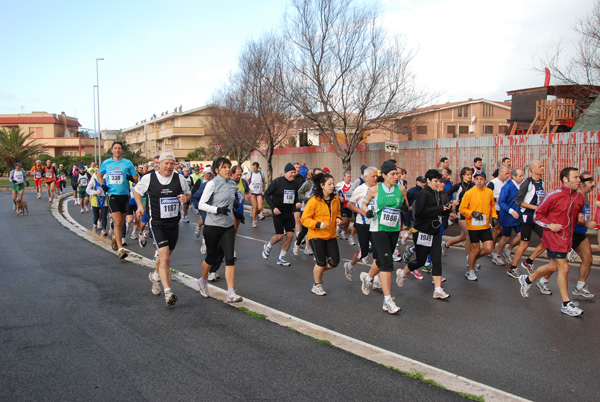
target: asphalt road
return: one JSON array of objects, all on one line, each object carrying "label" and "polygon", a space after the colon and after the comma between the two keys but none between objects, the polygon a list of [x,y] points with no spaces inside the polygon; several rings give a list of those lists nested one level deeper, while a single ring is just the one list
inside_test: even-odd
[{"label": "asphalt road", "polygon": [[[298,257],[288,253],[291,267],[278,266],[275,261],[281,246],[275,245],[269,260],[261,258],[262,246],[274,232],[269,217],[254,229],[248,225],[241,225],[236,243],[237,263],[236,287],[239,294],[271,307],[371,344],[531,400],[599,400],[600,386],[597,380],[597,356],[600,349],[600,309],[596,299],[587,300],[573,296],[586,313],[579,319],[560,314],[561,301],[554,278],[549,282],[555,293],[550,296],[542,295],[535,286],[531,289],[529,299],[520,297],[518,281],[506,275],[506,267],[495,266],[488,257],[484,259],[477,283],[465,280],[465,253],[459,249],[451,249],[444,261],[445,289],[452,295],[449,301],[432,300],[433,286],[428,276],[422,282],[410,277],[402,290],[393,285],[392,293],[402,310],[396,317],[382,312],[382,294],[375,292],[365,297],[361,292],[358,280],[359,266],[353,283],[346,281],[341,266],[325,273],[323,284],[328,296],[318,297],[311,294],[313,259],[301,253]],[[180,240],[172,260],[172,267],[195,277],[200,276],[200,265],[203,257],[199,252],[200,242],[193,237],[194,223],[181,225]],[[69,208],[74,218],[91,228],[91,214],[80,214],[70,201]],[[600,294],[600,274],[594,268],[588,280],[588,288]],[[340,241],[342,259],[349,259],[356,249]],[[151,258],[154,250],[149,246],[142,250],[134,241],[130,248]],[[569,289],[573,288],[577,280],[577,265],[571,265]],[[198,301],[182,299],[181,307]],[[216,283],[224,288],[224,279]],[[191,214],[192,222],[197,220],[196,215]]]},{"label": "asphalt road", "polygon": [[[403,376],[396,372],[267,321],[255,318],[214,299],[203,299],[192,289],[175,285],[180,301],[173,309],[166,309],[163,298],[152,296],[147,278],[148,270],[128,261],[119,261],[117,257],[91,244],[60,225],[51,215],[46,201],[27,197],[31,214],[17,218],[10,208],[10,193],[0,193],[0,236],[3,246],[0,250],[0,299],[3,309],[0,319],[0,400],[66,400],[73,401],[90,400],[209,400],[213,401],[250,400],[382,400],[401,396],[406,400],[441,401],[462,399],[459,395]],[[239,293],[247,297],[275,301],[274,306],[330,321],[332,327],[340,326],[341,311],[336,311],[334,306],[344,306],[342,292],[348,292],[348,301],[372,301],[373,306],[354,305],[358,316],[376,318],[377,327],[368,327],[369,323],[342,319],[350,327],[361,327],[359,331],[384,340],[393,330],[396,345],[404,336],[396,330],[406,317],[389,317],[380,311],[380,300],[357,297],[356,285],[340,281],[326,298],[316,298],[306,291],[305,278],[309,271],[308,262],[285,269],[256,258],[257,242],[240,241]],[[186,224],[174,266],[195,275],[202,260],[190,229]],[[85,222],[91,220],[91,213],[75,216]],[[291,281],[292,272],[298,273],[298,279]],[[151,254],[150,246],[143,253]]]}]

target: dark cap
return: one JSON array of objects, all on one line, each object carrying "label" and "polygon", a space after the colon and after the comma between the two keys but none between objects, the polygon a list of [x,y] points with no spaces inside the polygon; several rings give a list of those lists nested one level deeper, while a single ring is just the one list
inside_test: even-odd
[{"label": "dark cap", "polygon": [[288,162],[285,167],[284,169],[284,173],[291,172],[289,171],[294,171],[296,170],[293,164]]},{"label": "dark cap", "polygon": [[20,168],[21,164],[22,163],[17,162],[13,165],[16,166],[14,167],[19,166]]},{"label": "dark cap", "polygon": [[426,179],[422,176],[418,176],[416,179],[417,182],[426,183]]},{"label": "dark cap", "polygon": [[487,178],[485,173],[482,171],[474,173],[473,178],[478,177],[476,176],[481,176],[485,178]]},{"label": "dark cap", "polygon": [[387,161],[385,161],[381,166],[380,170],[382,174],[388,174],[390,171],[397,170],[397,167],[395,163],[389,160]]},{"label": "dark cap", "polygon": [[360,168],[361,174],[364,174],[364,172],[367,167],[367,166],[363,164]]}]

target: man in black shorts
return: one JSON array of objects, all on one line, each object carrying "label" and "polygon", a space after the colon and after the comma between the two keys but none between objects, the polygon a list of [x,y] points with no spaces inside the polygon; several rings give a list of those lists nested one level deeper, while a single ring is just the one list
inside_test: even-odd
[{"label": "man in black shorts", "polygon": [[165,300],[167,307],[174,305],[178,299],[171,289],[170,257],[178,241],[180,215],[180,206],[190,200],[191,194],[188,184],[183,176],[174,172],[176,164],[175,157],[170,153],[164,152],[159,157],[160,171],[146,174],[134,188],[134,195],[137,206],[136,215],[140,221],[144,215],[145,209],[142,200],[143,195],[147,193],[147,203],[149,211],[149,225],[158,253],[155,265],[155,271],[149,274],[149,279],[152,284],[152,293],[157,296],[161,294],[160,282],[163,286]]},{"label": "man in black shorts", "polygon": [[264,198],[267,204],[271,207],[273,214],[273,222],[276,234],[264,245],[262,254],[263,258],[268,259],[272,246],[282,240],[285,232],[285,237],[280,254],[277,260],[277,264],[285,266],[291,265],[285,258],[293,239],[294,231],[296,222],[294,216],[294,210],[302,208],[298,198],[298,193],[299,185],[294,179],[296,175],[296,168],[289,162],[285,167],[283,176],[277,178],[271,182],[264,194]]}]

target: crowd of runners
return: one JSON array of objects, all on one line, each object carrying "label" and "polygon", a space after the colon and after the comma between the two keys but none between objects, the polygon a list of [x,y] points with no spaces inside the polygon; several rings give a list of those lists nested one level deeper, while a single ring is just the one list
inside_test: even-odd
[{"label": "crowd of runners", "polygon": [[[450,297],[443,287],[443,259],[452,245],[463,244],[465,252],[465,279],[476,282],[480,258],[489,256],[494,264],[507,267],[507,275],[518,280],[521,295],[526,298],[533,283],[545,294],[552,294],[548,278],[556,272],[558,290],[562,299],[561,312],[574,317],[584,313],[570,297],[595,298],[585,283],[591,271],[592,255],[600,250],[600,245],[592,245],[586,234],[590,230],[596,230],[599,214],[592,218],[590,194],[595,187],[595,179],[590,172],[568,166],[560,171],[561,187],[548,193],[543,180],[545,167],[542,161],[533,160],[525,168],[514,168],[506,156],[490,176],[482,169],[482,158],[475,158],[473,166],[461,168],[458,182],[453,185],[449,158],[442,158],[435,167],[418,176],[412,188],[405,179],[408,172],[389,159],[378,166],[362,166],[360,177],[353,181],[351,172],[345,172],[337,184],[327,168],[308,168],[305,163],[288,163],[279,177],[267,183],[258,163],[254,162],[250,171],[232,164],[228,158],[217,158],[211,166],[190,168],[177,163],[173,154],[166,152],[155,157],[151,167],[137,166],[123,158],[123,145],[116,141],[112,147],[113,157],[96,166],[75,166],[69,171],[48,161],[44,165],[38,160],[32,170],[38,198],[42,198],[42,182],[46,187],[49,202],[64,191],[70,177],[75,203],[84,214],[91,207],[93,227],[103,236],[110,236],[113,248],[121,259],[127,258],[126,242],[127,233],[144,248],[149,238],[155,244],[155,271],[149,274],[152,294],[164,296],[167,307],[174,305],[178,299],[171,289],[170,257],[178,241],[180,221],[188,222],[191,210],[200,216],[194,234],[201,239],[201,253],[205,255],[198,284],[201,297],[209,297],[208,281],[219,280],[218,270],[224,261],[228,296],[225,302],[234,303],[243,300],[235,291],[235,239],[239,224],[244,222],[244,204],[250,202],[253,229],[264,219],[263,206],[269,205],[275,234],[262,247],[262,258],[269,259],[274,252],[276,264],[286,267],[292,264],[288,255],[291,246],[294,256],[301,252],[314,258],[312,294],[325,296],[324,272],[335,268],[341,263],[338,241],[346,241],[357,250],[343,266],[345,278],[353,283],[357,261],[368,264],[370,253],[373,259],[369,269],[359,274],[361,292],[367,296],[374,288],[383,292],[383,310],[393,315],[400,310],[391,294],[393,279],[398,287],[403,287],[409,274],[422,281],[431,272],[434,298],[444,300]],[[18,163],[9,175],[13,185],[13,199],[22,198],[27,175]],[[570,293],[567,284],[568,262],[579,262],[579,280]],[[454,224],[460,227],[460,235],[443,241],[444,230]],[[529,256],[522,259],[534,234],[542,240]],[[550,261],[535,268],[534,261],[545,251]],[[600,211],[600,197],[594,202]]]}]

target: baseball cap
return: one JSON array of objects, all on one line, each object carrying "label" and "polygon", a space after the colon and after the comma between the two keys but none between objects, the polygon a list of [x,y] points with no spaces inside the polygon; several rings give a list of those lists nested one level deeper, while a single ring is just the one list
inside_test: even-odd
[{"label": "baseball cap", "polygon": [[174,155],[170,152],[164,152],[160,154],[159,158],[159,162],[161,162],[165,160],[171,160],[175,161],[176,160]]},{"label": "baseball cap", "polygon": [[199,166],[195,166],[194,169],[194,171],[199,171],[200,170]]},{"label": "baseball cap", "polygon": [[426,179],[422,176],[418,176],[416,179],[417,182],[426,183]]},{"label": "baseball cap", "polygon": [[478,176],[481,176],[485,178],[487,178],[485,173],[481,171],[482,172],[477,172],[473,175],[473,179],[474,178]]},{"label": "baseball cap", "polygon": [[203,173],[208,173],[212,174],[212,171],[210,166],[208,166],[203,169]]},{"label": "baseball cap", "polygon": [[14,167],[19,166],[20,168],[21,164],[22,163],[17,162],[13,165],[16,166]]}]

